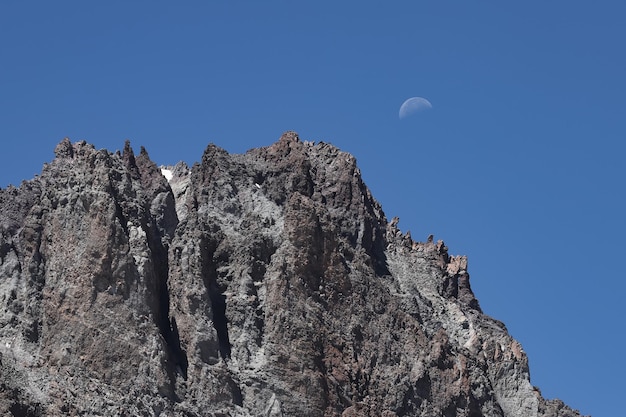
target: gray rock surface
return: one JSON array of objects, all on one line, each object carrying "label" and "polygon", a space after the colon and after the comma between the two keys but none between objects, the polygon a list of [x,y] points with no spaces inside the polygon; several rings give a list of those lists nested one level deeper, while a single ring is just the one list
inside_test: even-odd
[{"label": "gray rock surface", "polygon": [[152,416],[496,416],[519,417],[580,415],[557,400],[545,400],[530,382],[527,356],[501,323],[483,314],[470,288],[466,257],[450,256],[442,241],[417,242],[397,228],[398,218],[389,221],[362,181],[354,157],[328,144],[302,142],[294,132],[287,132],[273,145],[236,156],[209,144],[199,165],[170,167],[173,176],[168,182],[143,148],[137,157],[127,142],[123,152],[112,153],[66,139],[55,148],[56,157],[36,179],[0,191],[0,414],[21,416],[94,415]]}]

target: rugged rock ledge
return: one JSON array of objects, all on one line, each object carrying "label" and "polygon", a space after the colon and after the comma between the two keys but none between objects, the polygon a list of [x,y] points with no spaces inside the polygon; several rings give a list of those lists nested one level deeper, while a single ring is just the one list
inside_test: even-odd
[{"label": "rugged rock ledge", "polygon": [[0,191],[0,414],[22,416],[90,415],[235,416],[579,416],[558,400],[545,400],[530,383],[527,356],[501,323],[483,314],[470,288],[466,257],[450,256],[443,242],[417,242],[397,229],[397,218],[389,222],[363,182],[354,157],[326,143],[301,142],[295,132],[287,132],[273,145],[235,156],[209,144],[200,163],[190,168],[182,163],[173,168],[169,183],[143,148],[136,157],[128,142],[120,154],[97,149],[84,142],[62,141],[55,150],[56,157],[36,179]]}]

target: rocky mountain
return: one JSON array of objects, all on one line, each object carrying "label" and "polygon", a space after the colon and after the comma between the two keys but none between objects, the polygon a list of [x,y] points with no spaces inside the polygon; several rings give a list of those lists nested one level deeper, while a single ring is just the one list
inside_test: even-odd
[{"label": "rocky mountain", "polygon": [[502,323],[483,314],[470,286],[466,257],[450,255],[443,241],[415,241],[397,228],[397,219],[388,220],[362,180],[354,157],[328,144],[301,141],[294,132],[286,132],[275,144],[236,156],[209,144],[200,163],[190,168],[181,162],[173,168],[169,182],[143,148],[136,156],[127,141],[122,153],[96,149],[87,143],[64,140],[55,148],[56,157],[37,178],[0,191],[0,415],[24,416],[469,416],[580,416],[559,400],[545,400],[530,382],[527,356]]}]

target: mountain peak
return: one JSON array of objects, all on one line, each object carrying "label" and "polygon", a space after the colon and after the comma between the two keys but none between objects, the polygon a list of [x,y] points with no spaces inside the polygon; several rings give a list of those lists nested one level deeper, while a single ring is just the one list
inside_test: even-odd
[{"label": "mountain peak", "polygon": [[194,168],[182,163],[168,168],[168,180],[143,147],[136,158],[128,141],[120,154],[65,139],[54,149],[57,159],[45,167],[40,177],[18,189],[0,190],[0,290],[0,383],[0,412],[24,415],[78,415],[387,416],[579,416],[558,400],[545,400],[530,381],[527,355],[501,323],[483,314],[471,289],[467,257],[450,255],[444,242],[429,236],[424,243],[397,229],[398,218],[389,221],[363,181],[354,157],[329,144],[303,141],[291,130],[272,145],[236,155],[210,144]]}]

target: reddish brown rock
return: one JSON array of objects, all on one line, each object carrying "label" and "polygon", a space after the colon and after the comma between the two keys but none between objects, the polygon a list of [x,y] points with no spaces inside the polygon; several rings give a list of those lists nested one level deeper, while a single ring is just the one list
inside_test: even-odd
[{"label": "reddish brown rock", "polygon": [[55,150],[56,159],[45,167],[41,176],[16,188],[0,189],[0,414],[27,415],[295,416],[575,416],[579,415],[557,400],[546,401],[530,383],[527,358],[521,346],[509,336],[503,324],[483,314],[471,290],[467,257],[450,256],[443,241],[418,242],[398,229],[396,217],[390,223],[362,181],[354,157],[328,144],[302,142],[294,132],[287,132],[273,145],[236,156],[210,144],[196,166],[176,165],[169,184],[143,148],[136,157],[128,142],[122,152],[99,151],[84,142],[62,141]]}]

